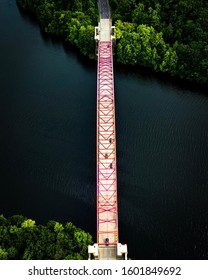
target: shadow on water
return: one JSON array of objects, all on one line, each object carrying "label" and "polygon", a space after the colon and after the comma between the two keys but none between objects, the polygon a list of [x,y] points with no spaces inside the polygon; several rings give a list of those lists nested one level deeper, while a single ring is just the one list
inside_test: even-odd
[{"label": "shadow on water", "polygon": [[124,75],[133,76],[151,83],[152,82],[150,81],[159,83],[161,86],[166,85],[164,86],[169,86],[177,90],[182,91],[189,91],[195,94],[201,94],[207,96],[207,85],[203,85],[198,83],[189,81],[184,79],[180,79],[179,77],[173,77],[169,75],[169,74],[156,72],[149,68],[140,66],[124,65],[117,62],[114,63],[114,64],[116,72],[122,75]]},{"label": "shadow on water", "polygon": [[[44,31],[40,29],[40,33],[45,45],[48,46],[52,46],[58,49],[59,48],[63,48],[63,49],[65,53],[69,58],[73,55],[73,56],[76,60],[77,63],[83,67],[83,69],[85,69],[90,72],[94,72],[96,68],[96,61],[88,58],[88,57],[83,55],[76,46],[73,46],[68,43],[61,37],[45,33]],[[36,24],[38,24],[37,21]]]},{"label": "shadow on water", "polygon": [[18,8],[19,13],[24,21],[32,25],[32,26],[39,27],[39,31],[42,39],[45,45],[48,46],[52,46],[56,49],[64,49],[65,52],[67,56],[71,57],[72,54],[76,59],[77,63],[81,65],[83,68],[88,70],[89,71],[94,71],[96,68],[97,63],[95,59],[90,59],[86,56],[82,54],[76,46],[73,46],[66,42],[62,37],[46,33],[41,27],[34,14],[26,12],[19,7]]},{"label": "shadow on water", "polygon": [[18,12],[21,17],[22,20],[28,24],[28,23],[34,26],[38,25],[37,24],[37,20],[34,14],[32,13],[27,12],[25,11],[20,7],[16,4]]}]

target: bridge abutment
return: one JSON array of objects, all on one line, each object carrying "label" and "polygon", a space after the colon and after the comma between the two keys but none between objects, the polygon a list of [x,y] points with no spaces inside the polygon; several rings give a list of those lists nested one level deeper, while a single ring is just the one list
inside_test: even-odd
[{"label": "bridge abutment", "polygon": [[96,242],[96,244],[88,246],[88,259],[91,260],[127,260],[127,253],[128,253],[126,244],[117,243],[116,245],[108,245],[110,246],[101,245],[99,246]]}]

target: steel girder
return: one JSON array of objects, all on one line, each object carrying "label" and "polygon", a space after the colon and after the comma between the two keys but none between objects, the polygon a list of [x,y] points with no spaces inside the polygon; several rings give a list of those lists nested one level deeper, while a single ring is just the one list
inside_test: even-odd
[{"label": "steel girder", "polygon": [[112,41],[100,41],[98,47],[98,58],[97,81],[97,243],[100,245],[104,244],[107,237],[109,241],[109,245],[116,244],[118,243],[118,214],[117,191],[117,181],[116,158],[116,142],[115,119],[114,88],[113,58],[112,51]]}]

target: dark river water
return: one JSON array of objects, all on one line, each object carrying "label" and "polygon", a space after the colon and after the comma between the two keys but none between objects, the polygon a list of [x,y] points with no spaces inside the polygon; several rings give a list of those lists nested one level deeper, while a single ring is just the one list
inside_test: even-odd
[{"label": "dark river water", "polygon": [[[96,83],[96,63],[85,59],[76,52],[68,49],[61,43],[45,37],[41,33],[38,24],[19,12],[14,0],[0,0],[0,175],[0,212],[7,216],[14,214],[21,214],[33,219],[40,223],[44,223],[51,219],[65,222],[69,220],[90,233],[95,237],[96,231],[95,183]],[[148,74],[142,74],[137,71],[115,65],[115,83],[117,134],[117,147],[120,242],[128,244],[129,256],[133,259],[208,259],[208,96],[200,89],[196,90]]]}]

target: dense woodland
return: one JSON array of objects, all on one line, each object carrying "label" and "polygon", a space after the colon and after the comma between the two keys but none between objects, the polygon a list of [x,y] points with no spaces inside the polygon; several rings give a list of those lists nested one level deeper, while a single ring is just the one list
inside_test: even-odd
[{"label": "dense woodland", "polygon": [[87,250],[89,244],[92,244],[92,237],[87,233],[73,225],[72,223],[68,222],[64,225],[55,221],[49,221],[46,226],[40,225],[36,225],[36,221],[27,218],[20,215],[16,215],[6,218],[2,215],[0,215],[0,260],[32,260],[44,260],[48,259],[53,260],[62,260],[66,259],[73,260],[80,260],[87,259],[88,255]]},{"label": "dense woodland", "polygon": [[150,67],[157,71],[165,72],[202,83],[208,83],[208,0],[118,0],[109,0],[112,10],[112,15],[117,31],[117,60],[125,64],[141,65]]},{"label": "dense woodland", "polygon": [[[116,57],[117,61],[124,64],[137,65],[148,67],[160,72],[166,72],[173,76],[177,76],[201,83],[208,83],[208,0],[109,0],[112,11],[112,15],[113,21],[116,27]],[[25,10],[36,16],[45,32],[64,37],[67,42],[78,47],[83,54],[93,57],[95,53],[94,34],[94,26],[97,25],[98,17],[97,0],[17,0],[18,5]]]}]

